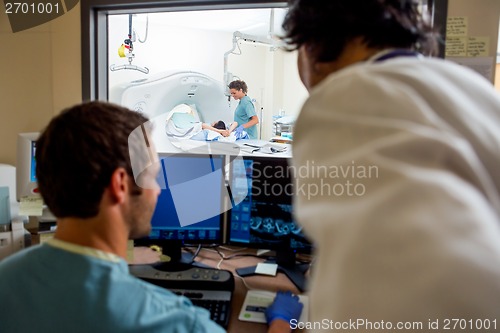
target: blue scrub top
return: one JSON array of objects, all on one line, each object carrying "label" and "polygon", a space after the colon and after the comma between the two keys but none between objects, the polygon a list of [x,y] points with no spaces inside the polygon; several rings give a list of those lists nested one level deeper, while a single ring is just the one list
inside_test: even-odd
[{"label": "blue scrub top", "polygon": [[136,332],[147,333],[169,332],[190,333],[222,333],[226,331],[210,320],[208,311],[194,306],[187,298],[178,296],[167,290],[137,279],[129,274],[127,263],[122,259],[113,261],[72,252],[45,243],[19,252],[0,262],[0,299],[5,303],[0,312],[0,332],[103,333],[113,332],[130,333]]},{"label": "blue scrub top", "polygon": [[[238,126],[244,124],[248,122],[252,116],[257,116],[255,108],[249,96],[245,96],[241,98],[237,107],[234,114],[234,119],[238,124]],[[257,127],[258,126],[254,125],[248,128],[245,128],[246,133],[247,132],[250,139],[257,139]]]}]

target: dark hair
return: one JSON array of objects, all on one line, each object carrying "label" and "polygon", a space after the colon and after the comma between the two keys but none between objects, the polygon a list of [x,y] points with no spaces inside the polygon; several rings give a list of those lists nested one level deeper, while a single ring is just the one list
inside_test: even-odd
[{"label": "dark hair", "polygon": [[240,80],[235,80],[230,83],[228,87],[231,89],[241,90],[246,94],[248,90],[247,84],[244,81]]},{"label": "dark hair", "polygon": [[224,121],[220,120],[216,122],[213,127],[217,129],[224,130],[226,129],[226,123],[225,125]]},{"label": "dark hair", "polygon": [[291,50],[295,50],[306,44],[311,48],[318,62],[327,62],[337,60],[348,42],[360,36],[366,42],[368,47],[379,48],[410,48],[429,55],[437,51],[437,35],[418,9],[418,3],[414,0],[289,0],[290,7],[283,23],[283,28],[285,32],[284,40],[291,46]]},{"label": "dark hair", "polygon": [[[110,182],[111,175],[117,168],[122,167],[133,177],[133,173],[129,154],[128,137],[134,129],[149,120],[140,114],[114,104],[102,102],[87,102],[64,110],[50,122],[37,141],[36,154],[36,174],[40,192],[45,202],[53,214],[57,217],[74,217],[87,218],[97,215],[102,194]],[[135,193],[140,193],[140,188],[133,183],[131,185]]]}]

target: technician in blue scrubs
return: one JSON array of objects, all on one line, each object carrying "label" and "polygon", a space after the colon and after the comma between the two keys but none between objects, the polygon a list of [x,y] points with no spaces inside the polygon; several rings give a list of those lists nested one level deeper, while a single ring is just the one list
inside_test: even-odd
[{"label": "technician in blue scrubs", "polygon": [[[40,191],[45,202],[57,219],[57,230],[53,240],[21,251],[0,262],[0,300],[4,303],[0,312],[0,332],[44,332],[57,333],[140,332],[217,333],[225,330],[210,320],[208,311],[193,305],[188,298],[178,296],[167,290],[145,282],[129,274],[126,259],[127,241],[149,235],[151,227],[150,221],[161,189],[156,181],[159,164],[149,161],[156,153],[153,142],[144,137],[149,131],[145,117],[140,114],[112,104],[91,101],[63,111],[50,122],[37,141],[36,160],[36,174]],[[300,303],[291,295],[281,295],[267,313],[269,332],[290,332],[289,322],[300,315]],[[288,312],[290,301],[297,311]],[[147,167],[137,176],[141,166]]]},{"label": "technician in blue scrubs", "polygon": [[235,130],[236,132],[245,130],[248,133],[249,139],[258,139],[257,126],[256,126],[259,122],[259,120],[255,110],[255,108],[251,100],[247,95],[248,88],[246,82],[239,80],[230,82],[229,87],[231,96],[236,100],[239,100],[239,103],[235,111],[234,117],[234,121],[240,124]]}]

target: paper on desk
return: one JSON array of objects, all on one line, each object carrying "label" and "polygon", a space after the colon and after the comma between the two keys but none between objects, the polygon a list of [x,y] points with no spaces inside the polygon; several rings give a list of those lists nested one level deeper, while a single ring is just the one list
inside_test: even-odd
[{"label": "paper on desk", "polygon": [[266,144],[262,146],[246,144],[244,144],[240,149],[245,152],[251,153],[255,152],[259,152],[269,154],[273,154],[277,153],[286,152],[287,151],[287,147],[282,145],[272,144]]},{"label": "paper on desk", "polygon": [[[248,290],[239,315],[239,320],[244,321],[254,322],[261,323],[266,323],[265,312],[267,308],[273,301],[277,293],[273,292],[260,290]],[[301,303],[303,304],[303,308],[299,322],[307,322],[308,318],[309,304],[307,295],[298,295]]]},{"label": "paper on desk", "polygon": [[265,263],[258,263],[255,270],[255,274],[260,274],[265,275],[276,276],[278,266],[277,264]]},{"label": "paper on desk", "polygon": [[272,154],[284,152],[287,150],[287,147],[285,146],[271,145],[273,144],[268,144],[264,146],[259,150],[259,151],[263,153]]},{"label": "paper on desk", "polygon": [[263,145],[251,144],[246,144],[246,143],[240,146],[240,150],[248,153],[252,153],[258,151],[262,148]]},{"label": "paper on desk", "polygon": [[31,196],[25,196],[21,197],[19,209],[19,215],[32,216],[42,216],[43,212],[43,200],[41,196],[39,195],[33,195]]}]

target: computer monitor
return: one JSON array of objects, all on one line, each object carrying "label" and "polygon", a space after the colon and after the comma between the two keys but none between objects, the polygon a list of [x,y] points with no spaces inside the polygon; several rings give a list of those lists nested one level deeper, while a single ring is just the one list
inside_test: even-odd
[{"label": "computer monitor", "polygon": [[[39,132],[30,132],[28,133],[19,133],[17,143],[17,156],[16,179],[16,200],[20,202],[22,197],[40,195],[36,175],[36,143],[39,136]],[[36,217],[39,223],[38,229],[42,231],[49,230],[54,230],[56,223],[56,218],[45,205],[42,205],[41,213],[42,214]]]},{"label": "computer monitor", "polygon": [[136,245],[157,245],[162,249],[162,253],[170,257],[170,262],[155,265],[155,268],[168,271],[180,269],[192,263],[192,256],[181,251],[182,247],[189,244],[221,244],[223,240],[223,228],[227,191],[225,184],[225,154],[191,154],[185,153],[165,154],[159,153],[160,170],[157,179],[162,189],[151,221],[152,229],[148,237],[134,241]]},{"label": "computer monitor", "polygon": [[[292,212],[292,199],[294,191],[294,185],[292,171],[288,164],[288,160],[284,158],[253,156],[243,156],[242,163],[232,163],[229,183],[233,195],[240,193],[248,193],[244,199],[238,204],[234,205],[228,214],[228,224],[229,244],[276,250],[276,263],[281,271],[288,275],[300,290],[304,290],[305,286],[304,272],[308,269],[308,265],[297,265],[295,257],[297,253],[311,253],[312,245],[302,231],[301,227],[295,223]],[[252,274],[252,268],[237,271],[243,275]]]},{"label": "computer monitor", "polygon": [[17,201],[20,201],[21,197],[34,195],[39,193],[36,176],[36,160],[35,156],[36,148],[36,141],[39,136],[39,132],[32,132],[28,133],[19,133],[17,141],[17,156],[16,179],[16,191]]}]

